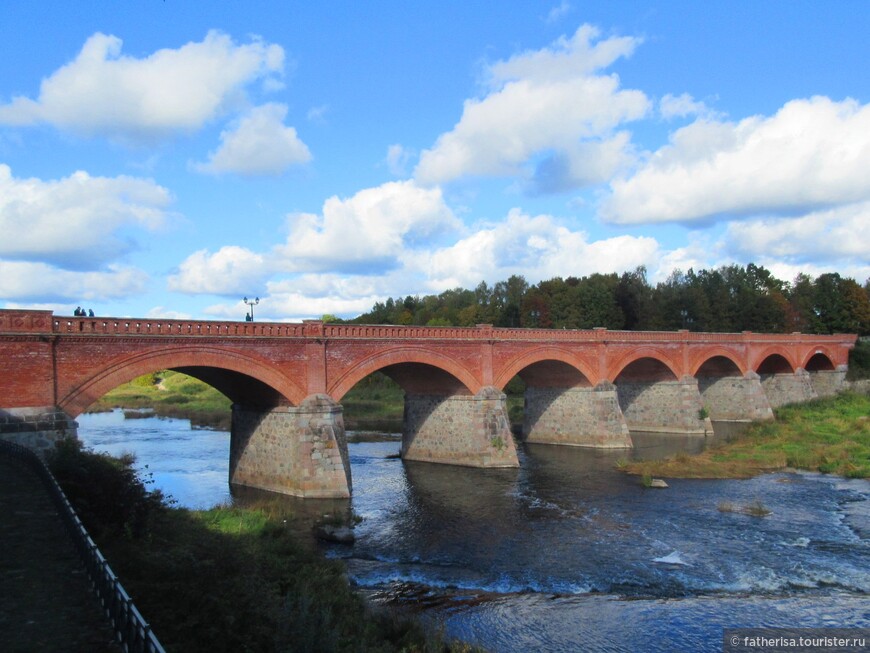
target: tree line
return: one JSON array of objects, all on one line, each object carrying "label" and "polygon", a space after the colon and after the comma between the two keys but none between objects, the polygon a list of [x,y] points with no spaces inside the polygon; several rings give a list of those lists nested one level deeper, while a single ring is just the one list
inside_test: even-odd
[{"label": "tree line", "polygon": [[[790,282],[778,279],[763,267],[751,263],[745,266],[731,265],[716,269],[684,272],[676,270],[663,282],[650,285],[644,266],[620,275],[615,273],[551,279],[532,285],[518,274],[490,286],[483,281],[473,290],[457,288],[434,295],[397,298],[375,303],[371,310],[347,322],[358,323],[445,326],[471,326],[482,324],[509,327],[564,329],[604,327],[614,330],[678,330],[721,332],[748,331],[774,333],[798,332],[819,334],[842,333],[870,334],[870,279],[863,286],[836,273],[827,273],[814,278],[802,273]],[[325,321],[341,321],[332,316],[324,316]]]}]

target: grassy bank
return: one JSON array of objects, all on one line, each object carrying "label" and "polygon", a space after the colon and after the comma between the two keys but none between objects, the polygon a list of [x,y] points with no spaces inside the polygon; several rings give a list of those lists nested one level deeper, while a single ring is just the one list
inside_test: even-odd
[{"label": "grassy bank", "polygon": [[342,563],[323,559],[311,546],[303,546],[284,519],[289,517],[273,510],[220,507],[205,511],[190,511],[168,507],[159,492],[149,492],[127,460],[82,451],[79,443],[71,441],[59,447],[51,462],[52,469],[101,549],[168,651],[202,652],[343,651],[473,651],[463,644],[449,644],[425,634],[416,622],[367,607],[348,583]]},{"label": "grassy bank", "polygon": [[823,472],[854,478],[870,478],[870,397],[861,394],[845,393],[834,397],[776,409],[774,422],[756,423],[735,440],[714,446],[697,455],[680,454],[664,460],[625,463],[620,466],[624,471],[646,477],[697,478],[745,478],[766,472],[789,468]]},{"label": "grassy bank", "polygon": [[88,412],[104,412],[115,408],[136,409],[152,409],[158,416],[188,419],[195,425],[226,430],[230,428],[231,403],[228,398],[212,387],[198,380],[183,374],[171,371],[163,371],[152,374],[145,375],[114,389],[89,407]]}]

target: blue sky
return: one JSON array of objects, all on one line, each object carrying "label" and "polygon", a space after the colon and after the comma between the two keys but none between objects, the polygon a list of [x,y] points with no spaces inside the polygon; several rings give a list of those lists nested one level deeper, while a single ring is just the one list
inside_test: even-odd
[{"label": "blue sky", "polygon": [[674,270],[756,262],[783,278],[834,271],[863,283],[870,275],[870,7],[865,0],[830,2],[578,2],[208,2],[165,0],[45,2],[5,0],[0,15],[0,308],[42,308],[69,314],[78,304],[105,316],[243,319],[243,296],[260,296],[256,319],[295,320],[330,313],[352,318],[386,297],[429,294],[523,274],[531,284],[551,277],[625,271],[644,264],[653,283]]}]

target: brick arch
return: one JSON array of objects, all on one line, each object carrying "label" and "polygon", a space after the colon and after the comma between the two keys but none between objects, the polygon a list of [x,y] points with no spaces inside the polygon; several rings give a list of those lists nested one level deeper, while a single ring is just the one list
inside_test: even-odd
[{"label": "brick arch", "polygon": [[794,351],[788,348],[774,345],[758,351],[753,357],[751,365],[752,371],[757,373],[762,364],[769,358],[774,355],[779,355],[788,363],[791,368],[791,372],[795,372],[800,366],[799,362],[796,358]]},{"label": "brick arch", "polygon": [[665,351],[657,348],[649,347],[641,347],[627,352],[620,357],[610,362],[607,377],[609,381],[614,382],[621,373],[631,364],[641,359],[648,358],[655,360],[661,363],[678,379],[682,376],[678,372],[681,367],[676,359]]},{"label": "brick arch", "polygon": [[307,394],[300,386],[266,364],[234,351],[209,346],[203,347],[190,346],[182,348],[174,347],[149,351],[133,356],[127,356],[113,360],[83,383],[69,392],[57,405],[72,417],[77,416],[96,400],[114,388],[139,376],[164,369],[183,368],[211,368],[235,372],[255,379],[270,387],[294,405],[299,404]]},{"label": "brick arch", "polygon": [[831,369],[836,369],[837,365],[837,358],[827,347],[814,347],[808,351],[802,360],[801,367],[806,369],[810,361],[817,356],[820,355],[824,356],[831,364]]},{"label": "brick arch", "polygon": [[494,380],[494,386],[503,390],[507,383],[525,368],[538,362],[551,361],[557,361],[565,363],[575,369],[587,379],[591,385],[595,385],[599,382],[598,375],[589,364],[577,355],[567,350],[553,347],[540,347],[524,353],[510,361],[507,364]]},{"label": "brick arch", "polygon": [[327,390],[328,394],[337,402],[355,385],[370,374],[392,365],[411,363],[417,363],[433,366],[451,375],[460,381],[468,390],[472,394],[476,394],[482,386],[481,382],[469,370],[452,358],[425,348],[415,347],[400,347],[388,351],[379,353],[364,359],[346,370]]},{"label": "brick arch", "polygon": [[743,359],[735,350],[723,347],[709,347],[693,355],[689,363],[689,369],[691,376],[696,376],[703,365],[713,358],[718,357],[722,357],[727,359],[737,367],[741,374],[745,376],[748,370],[746,364]]}]

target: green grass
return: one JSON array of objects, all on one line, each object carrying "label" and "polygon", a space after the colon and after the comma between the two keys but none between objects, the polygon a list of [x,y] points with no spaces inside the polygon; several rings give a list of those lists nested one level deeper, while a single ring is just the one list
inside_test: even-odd
[{"label": "green grass", "polygon": [[196,425],[229,430],[231,415],[231,403],[228,398],[207,384],[184,374],[172,371],[163,371],[152,374],[145,375],[114,389],[89,407],[89,412],[99,412],[111,410],[115,408],[138,409],[152,409],[159,416],[189,419]]},{"label": "green grass", "polygon": [[836,397],[783,407],[775,411],[777,421],[753,424],[739,439],[710,448],[694,456],[682,454],[660,461],[629,462],[619,468],[632,474],[685,478],[746,478],[765,472],[788,468],[817,471],[855,478],[870,478],[870,396],[844,392]]}]

